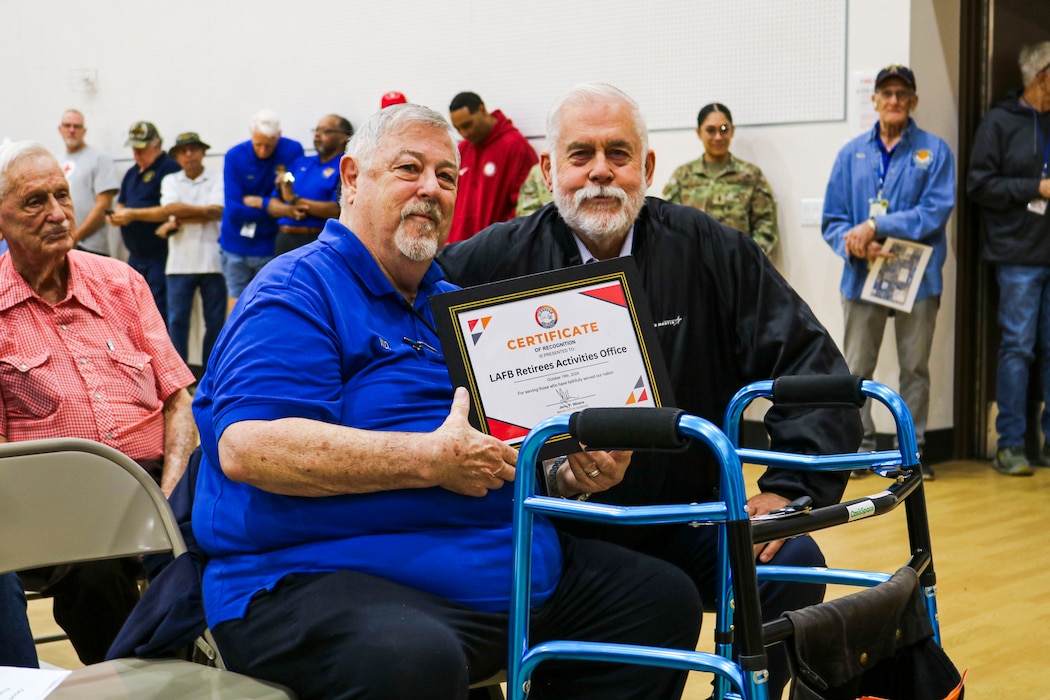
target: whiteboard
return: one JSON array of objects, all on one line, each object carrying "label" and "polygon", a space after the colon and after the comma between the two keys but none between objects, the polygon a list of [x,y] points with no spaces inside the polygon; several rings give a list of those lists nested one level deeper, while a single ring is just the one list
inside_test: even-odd
[{"label": "whiteboard", "polygon": [[686,2],[613,0],[602,2],[530,2],[528,16],[513,15],[494,25],[489,3],[472,0],[466,35],[479,37],[477,46],[486,64],[475,89],[486,101],[491,93],[523,103],[515,106],[514,119],[527,135],[543,135],[546,108],[559,96],[579,82],[601,81],[616,85],[639,101],[651,130],[693,128],[700,107],[715,100],[729,106],[736,124],[750,125],[845,120],[846,110],[846,51],[847,17],[845,0],[691,0]]}]

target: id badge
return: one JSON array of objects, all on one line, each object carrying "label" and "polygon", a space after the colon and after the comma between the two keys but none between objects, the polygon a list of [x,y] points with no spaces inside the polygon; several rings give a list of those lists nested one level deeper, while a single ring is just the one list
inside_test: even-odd
[{"label": "id badge", "polygon": [[875,198],[869,198],[869,218],[886,215],[888,212],[888,200]]},{"label": "id badge", "polygon": [[1048,199],[1037,198],[1028,202],[1027,206],[1027,210],[1038,215],[1042,216],[1046,214],[1048,203]]},{"label": "id badge", "polygon": [[243,224],[240,231],[240,235],[247,238],[254,238],[256,230],[256,222],[248,222]]}]

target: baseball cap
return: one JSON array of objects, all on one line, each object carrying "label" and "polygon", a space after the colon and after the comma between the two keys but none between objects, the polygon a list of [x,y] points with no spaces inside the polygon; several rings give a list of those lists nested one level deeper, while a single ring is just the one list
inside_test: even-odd
[{"label": "baseball cap", "polygon": [[385,108],[392,105],[401,104],[406,104],[408,101],[406,97],[403,93],[396,91],[392,91],[383,95],[381,101],[381,109]]},{"label": "baseball cap", "polygon": [[159,132],[153,123],[146,121],[139,121],[132,125],[129,131],[127,140],[124,146],[130,146],[134,148],[143,148],[153,141],[160,138]]},{"label": "baseball cap", "polygon": [[876,90],[887,78],[896,77],[904,81],[914,92],[917,88],[914,73],[906,66],[894,64],[886,67],[880,70],[876,78],[875,85]]},{"label": "baseball cap", "polygon": [[195,144],[202,146],[205,150],[210,149],[210,146],[201,140],[196,132],[183,132],[178,135],[174,144],[169,150],[169,155],[174,155],[177,149],[183,146]]}]

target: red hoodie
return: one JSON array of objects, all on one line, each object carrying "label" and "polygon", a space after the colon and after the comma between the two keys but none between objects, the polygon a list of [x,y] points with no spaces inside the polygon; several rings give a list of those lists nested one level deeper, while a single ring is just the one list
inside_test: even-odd
[{"label": "red hoodie", "polygon": [[497,121],[483,143],[478,147],[465,139],[460,142],[461,165],[456,206],[448,243],[466,240],[490,224],[513,218],[520,189],[529,171],[539,161],[536,152],[524,137],[500,111],[490,113]]}]

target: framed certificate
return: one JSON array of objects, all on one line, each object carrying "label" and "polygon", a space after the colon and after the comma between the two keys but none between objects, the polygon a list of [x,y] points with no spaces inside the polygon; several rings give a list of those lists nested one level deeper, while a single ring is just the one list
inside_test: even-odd
[{"label": "framed certificate", "polygon": [[[670,384],[633,258],[624,258],[526,276],[433,296],[430,300],[453,386],[465,386],[471,394],[471,424],[517,448],[533,425],[550,416],[593,407],[649,407],[672,406]],[[546,458],[577,452],[580,448],[567,434],[550,440],[540,454]]]}]

